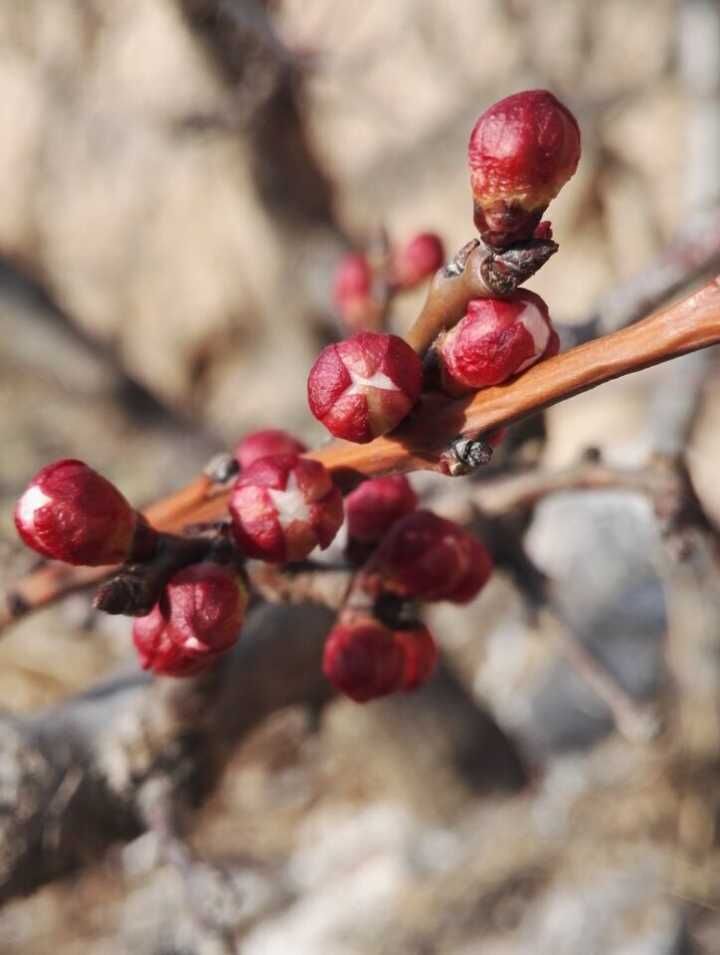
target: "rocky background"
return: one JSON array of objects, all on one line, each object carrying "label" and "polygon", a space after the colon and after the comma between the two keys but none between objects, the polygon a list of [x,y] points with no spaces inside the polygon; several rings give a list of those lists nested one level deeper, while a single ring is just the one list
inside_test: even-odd
[{"label": "rocky background", "polygon": [[[113,479],[138,504],[173,490],[246,430],[265,424],[285,426],[313,442],[323,440],[303,399],[307,368],[334,326],[328,300],[332,269],[342,252],[384,226],[397,238],[433,228],[453,250],[473,235],[464,148],[473,119],[493,100],[522,88],[549,87],[575,111],[584,133],[581,169],[551,209],[560,252],[530,285],[547,299],[558,322],[583,322],[601,296],[651,262],[720,175],[718,153],[697,143],[694,67],[704,50],[683,46],[687,23],[704,4],[629,0],[335,2],[316,0],[0,0],[0,391],[2,576],[5,581],[31,563],[11,532],[11,504],[30,474],[53,457],[80,456]],[[564,660],[552,624],[532,619],[509,581],[503,575],[468,609],[437,608],[430,616],[451,665],[471,697],[517,740],[527,764],[526,779],[497,774],[484,761],[484,739],[465,738],[462,761],[433,738],[433,718],[383,702],[366,707],[335,701],[316,721],[300,709],[279,713],[239,748],[219,790],[195,821],[192,844],[206,859],[227,861],[239,902],[226,914],[240,952],[256,955],[661,955],[720,951],[716,770],[711,758],[679,772],[662,735],[652,742],[622,738],[605,707]],[[692,581],[668,603],[658,574],[659,538],[647,504],[624,493],[558,495],[541,505],[526,537],[527,550],[550,577],[577,635],[639,700],[663,704],[668,621],[694,627],[705,610]],[[188,915],[182,882],[146,835],[85,872],[0,911],[0,950],[3,954],[182,955],[220,951]],[[13,627],[0,644],[0,704],[27,714],[84,689],[128,659],[128,621],[93,616],[83,595]],[[543,462],[569,464],[590,444],[616,463],[639,462],[653,442],[653,412],[663,388],[682,387],[682,375],[651,369],[550,410]],[[719,386],[715,380],[688,459],[707,508],[717,515]],[[716,619],[709,615],[708,655],[688,677],[704,686],[717,666]],[[397,330],[407,328],[423,297],[401,298],[392,318]],[[220,908],[210,881],[192,888]]]}]

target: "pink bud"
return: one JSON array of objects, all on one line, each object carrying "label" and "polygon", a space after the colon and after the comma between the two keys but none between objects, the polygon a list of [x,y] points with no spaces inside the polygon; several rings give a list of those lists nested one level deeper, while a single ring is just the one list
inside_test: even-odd
[{"label": "pink bud", "polygon": [[433,275],[445,262],[445,253],[442,241],[435,233],[428,232],[418,234],[407,243],[394,250],[392,258],[392,271],[394,283],[401,288],[409,289]]},{"label": "pink bud", "polygon": [[351,622],[338,624],[330,633],[325,644],[323,660],[323,673],[338,690],[357,702],[365,702],[388,694],[400,688],[403,680],[405,663],[404,654],[392,631],[371,618],[360,618]]},{"label": "pink bud", "polygon": [[576,171],[581,151],[579,127],[572,113],[550,93],[544,90],[532,90],[515,94],[496,103],[479,117],[470,135],[469,158],[476,225],[486,243],[499,249],[530,238],[548,204]]},{"label": "pink bud", "polygon": [[305,445],[288,433],[279,429],[263,429],[247,435],[239,442],[235,449],[234,455],[241,469],[246,470],[257,460],[263,457],[281,454],[303,454],[307,449]]},{"label": "pink bud", "polygon": [[343,520],[343,505],[341,493],[334,485],[330,473],[320,462],[295,455],[277,455],[257,460],[240,476],[232,492],[229,505],[234,535],[239,545],[248,556],[279,563],[303,560],[317,545],[324,549],[332,542]]},{"label": "pink bud", "polygon": [[233,570],[213,563],[207,562],[188,567],[176,574],[167,585],[160,600],[149,614],[133,621],[133,639],[144,668],[166,675],[189,676],[206,668],[235,644],[243,623],[248,600],[246,589]]},{"label": "pink bud", "polygon": [[[154,533],[133,509],[115,486],[81,461],[63,458],[47,466],[37,473],[17,503],[14,515],[16,527],[25,544],[46,557],[75,565],[98,566],[122,562],[132,554],[135,541],[141,551],[153,549]],[[136,560],[144,555],[135,552]]]},{"label": "pink bud", "polygon": [[361,332],[342,342],[328,346],[322,351],[312,368],[308,380],[308,400],[312,413],[334,436],[358,443],[365,443],[395,428],[406,416],[419,397],[422,384],[422,367],[419,357],[406,342],[397,336],[383,333]]},{"label": "pink bud", "polygon": [[557,351],[558,339],[552,326],[546,303],[537,294],[521,289],[508,299],[479,299],[468,302],[466,316],[453,328],[444,335],[437,348],[442,374],[443,386],[448,393],[458,395],[501,383]]},{"label": "pink bud", "polygon": [[333,284],[333,299],[335,304],[341,311],[354,301],[360,299],[364,299],[370,296],[373,282],[373,276],[372,269],[368,260],[364,255],[357,253],[348,253],[340,261],[336,269]]},{"label": "pink bud", "polygon": [[200,655],[184,649],[169,638],[167,622],[157,604],[150,613],[133,621],[132,637],[142,668],[160,675],[182,677],[192,676],[210,667],[217,659],[218,655],[209,653]]},{"label": "pink bud", "polygon": [[493,568],[492,559],[482,544],[462,527],[431,512],[421,510],[405,516],[392,527],[377,549],[373,562],[384,588],[405,597],[429,601],[447,600],[464,603],[476,596],[489,578]]},{"label": "pink bud", "polygon": [[436,665],[438,656],[437,646],[430,632],[426,627],[420,626],[412,630],[400,630],[395,632],[395,637],[401,648],[404,656],[404,663],[402,683],[402,689],[406,691],[414,690],[426,682],[430,677]]},{"label": "pink bud", "polygon": [[415,493],[407,478],[403,475],[391,475],[365,481],[345,498],[345,508],[349,537],[365,542],[379,541],[397,520],[416,509],[418,501]]}]

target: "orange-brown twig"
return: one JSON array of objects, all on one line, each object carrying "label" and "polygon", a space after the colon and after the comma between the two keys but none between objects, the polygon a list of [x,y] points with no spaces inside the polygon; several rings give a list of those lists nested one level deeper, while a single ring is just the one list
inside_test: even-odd
[{"label": "orange-brown twig", "polygon": [[[632,326],[573,349],[536,366],[509,383],[484,390],[465,400],[451,400],[436,394],[425,395],[411,416],[394,432],[363,446],[335,440],[309,454],[325,464],[340,484],[383,473],[428,470],[447,472],[447,449],[452,440],[460,435],[471,437],[499,427],[620,376],[720,342],[720,276],[689,297]],[[53,563],[44,565],[16,583],[9,594],[7,612],[0,619],[0,628],[33,608],[46,605],[68,592],[105,577],[109,568],[71,568]],[[175,494],[147,508],[145,514],[156,528],[170,532],[180,532],[190,524],[214,521],[225,516],[229,492],[203,476]]]}]

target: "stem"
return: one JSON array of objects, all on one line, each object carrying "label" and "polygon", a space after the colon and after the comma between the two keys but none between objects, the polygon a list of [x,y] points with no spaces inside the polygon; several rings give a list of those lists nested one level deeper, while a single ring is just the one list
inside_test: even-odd
[{"label": "stem", "polygon": [[450,264],[437,272],[430,285],[426,301],[420,314],[404,338],[420,356],[426,352],[440,332],[454,325],[464,316],[469,300],[481,298],[507,296],[535,273],[559,248],[553,240],[533,240],[518,244],[502,252],[490,250],[475,239],[461,248]]},{"label": "stem", "polygon": [[[363,446],[335,440],[307,455],[327,465],[339,485],[350,484],[360,478],[419,470],[446,472],[446,448],[460,435],[471,437],[514,421],[605,382],[692,351],[720,343],[720,276],[686,299],[641,322],[542,362],[507,384],[480,391],[469,398],[457,401],[435,394],[425,395],[408,420],[394,432]],[[52,602],[64,594],[107,576],[111,568],[74,568],[50,562],[18,581],[8,594],[6,613],[0,616],[0,629],[30,610]],[[224,516],[230,491],[214,484],[202,476],[177,493],[145,509],[145,517],[159,530],[177,533],[190,523],[213,522]]]}]

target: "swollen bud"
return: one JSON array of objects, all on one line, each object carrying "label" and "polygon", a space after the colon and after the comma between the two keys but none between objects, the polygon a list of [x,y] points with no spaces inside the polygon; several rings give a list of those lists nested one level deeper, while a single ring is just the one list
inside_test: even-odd
[{"label": "swollen bud", "polygon": [[359,253],[348,253],[341,260],[336,269],[333,285],[333,302],[346,327],[353,332],[376,324],[380,316],[380,306],[373,296],[373,269],[367,257]]},{"label": "swollen bud", "polygon": [[323,671],[328,680],[340,691],[357,702],[365,702],[391,693],[402,688],[405,668],[405,655],[393,631],[369,617],[338,624],[329,634],[324,648]]},{"label": "swollen bud", "polygon": [[419,397],[422,384],[422,368],[420,358],[405,341],[397,336],[383,333],[361,332],[342,342],[328,346],[321,352],[310,372],[308,380],[308,401],[312,413],[334,436],[358,443],[365,443],[393,429],[404,419]]},{"label": "swollen bud", "polygon": [[447,600],[459,603],[469,602],[478,594],[489,578],[493,569],[492,558],[480,541],[459,525],[422,509],[407,516],[396,523],[381,542],[373,558],[374,569],[380,574],[384,588],[403,597],[429,601]]},{"label": "swollen bud", "polygon": [[407,691],[414,690],[426,682],[430,677],[437,663],[438,651],[435,641],[430,632],[426,627],[419,625],[413,630],[395,630],[395,637],[403,652],[404,662],[402,681],[402,690]]},{"label": "swollen bud", "polygon": [[405,475],[390,475],[365,481],[345,497],[345,509],[349,538],[370,543],[379,541],[396,521],[415,510],[418,502],[417,496]]},{"label": "swollen bud", "polygon": [[231,570],[213,563],[207,562],[188,567],[177,574],[169,581],[160,600],[149,614],[133,621],[133,639],[143,667],[159,674],[175,676],[189,676],[206,669],[235,644],[244,619],[248,598],[245,586]]},{"label": "swollen bud", "polygon": [[17,503],[14,514],[16,528],[25,544],[45,557],[75,565],[101,566],[149,556],[154,545],[155,533],[131,506],[115,486],[80,460],[62,459],[47,466],[37,473]]},{"label": "swollen bud", "polygon": [[302,454],[308,449],[305,445],[288,433],[279,429],[264,429],[246,435],[237,445],[234,452],[234,457],[242,470],[249,468],[256,460],[268,456],[282,454]]},{"label": "swollen bud", "polygon": [[572,113],[550,93],[544,90],[531,90],[515,94],[496,103],[480,116],[471,133],[468,150],[475,223],[484,242],[494,248],[502,249],[516,242],[530,239],[547,206],[574,173],[579,161],[581,148],[579,127]]},{"label": "swollen bud", "polygon": [[546,303],[535,293],[525,290],[520,290],[507,299],[479,299],[468,302],[467,313],[458,324],[443,336],[436,347],[444,391],[456,396],[501,383],[530,367],[541,359],[556,354],[559,342],[557,334],[553,328]]},{"label": "swollen bud", "polygon": [[354,301],[364,299],[370,296],[373,282],[373,273],[369,261],[365,255],[357,253],[348,253],[340,261],[335,272],[333,286],[333,300],[336,306],[342,311]]},{"label": "swollen bud", "polygon": [[239,546],[247,556],[278,563],[303,560],[317,545],[324,549],[332,542],[343,520],[342,495],[333,483],[330,473],[320,462],[290,454],[265,457],[257,460],[241,474],[232,491],[229,507],[232,520],[232,531]]},{"label": "swollen bud", "polygon": [[405,244],[400,246],[393,250],[391,267],[393,282],[399,288],[408,289],[413,287],[431,276],[445,263],[445,251],[442,241],[437,234],[428,232],[418,234]]}]

